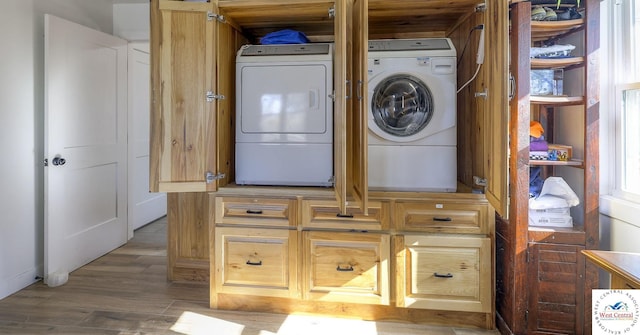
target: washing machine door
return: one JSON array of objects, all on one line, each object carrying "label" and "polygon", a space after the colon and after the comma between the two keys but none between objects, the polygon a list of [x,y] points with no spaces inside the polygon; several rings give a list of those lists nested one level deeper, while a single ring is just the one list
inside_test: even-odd
[{"label": "washing machine door", "polygon": [[434,114],[434,101],[433,96],[427,85],[418,78],[410,75],[402,74],[387,77],[377,84],[373,92],[370,109],[376,126],[371,129],[374,133],[388,140],[404,142],[414,140],[418,134],[428,125]]}]

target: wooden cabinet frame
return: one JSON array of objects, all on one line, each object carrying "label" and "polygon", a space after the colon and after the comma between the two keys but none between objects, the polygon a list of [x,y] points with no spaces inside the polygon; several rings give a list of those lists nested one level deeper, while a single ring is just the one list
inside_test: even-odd
[{"label": "wooden cabinet frame", "polygon": [[[368,129],[367,64],[368,38],[453,37],[460,52],[470,29],[480,23],[485,24],[485,61],[476,80],[458,95],[458,122],[465,125],[458,135],[459,157],[458,179],[464,184],[460,191],[467,193],[473,188],[485,191],[481,199],[490,201],[493,207],[506,217],[507,185],[507,65],[508,4],[501,0],[488,0],[484,11],[476,9],[477,0],[403,0],[402,5],[384,0],[277,0],[271,1],[219,0],[203,3],[168,0],[151,0],[152,42],[152,139],[150,184],[152,191],[170,191],[169,210],[170,268],[187,260],[194,266],[215,268],[216,247],[214,238],[205,242],[199,234],[182,235],[183,229],[196,227],[199,232],[203,226],[189,214],[189,208],[199,211],[198,218],[207,217],[209,237],[215,233],[216,204],[205,199],[228,195],[243,196],[261,193],[268,196],[319,199],[332,203],[337,209],[337,214],[348,215],[358,206],[358,214],[383,217],[362,230],[397,234],[393,209],[368,210],[379,199],[421,198],[420,192],[390,192],[372,196],[368,189],[367,172]],[[258,191],[254,188],[234,186],[234,153],[230,144],[234,141],[235,88],[234,67],[235,53],[242,44],[255,41],[252,37],[265,35],[265,27],[285,17],[299,24],[312,22],[316,41],[333,41],[335,45],[334,84],[334,140],[335,185],[328,198],[326,190],[280,190],[273,188]],[[377,319],[396,319],[454,325],[456,321],[431,310],[416,312],[388,306],[361,309],[357,304],[339,303],[345,311]],[[175,83],[181,76],[174,67],[179,55],[185,59],[204,57],[213,60],[203,68],[206,85],[197,91],[212,92],[214,101],[204,104],[185,82]],[[176,24],[181,16],[195,17],[202,15],[212,27],[204,29],[206,37],[193,38],[206,47],[199,53],[189,50],[171,51],[176,30],[189,29],[189,24]],[[492,306],[487,312],[456,312],[456,316],[466,324],[488,328],[495,326]],[[190,95],[189,103],[200,106],[189,112],[201,116],[202,122],[187,132],[181,115],[182,95]],[[250,300],[258,308],[286,311],[292,301],[269,297]],[[211,300],[211,307],[222,305],[232,308],[248,302],[250,298],[220,294]],[[472,53],[467,53],[461,61],[463,70],[459,75],[460,83],[471,77],[476,67]],[[467,227],[460,230],[465,234],[488,230],[484,238],[493,239],[493,219],[481,218],[480,227]],[[333,307],[322,302],[299,303],[295,307],[302,311],[315,311]],[[486,187],[473,184],[474,176],[486,180]],[[333,9],[334,17],[330,19],[317,14]],[[297,227],[301,229],[341,229],[337,227]],[[197,247],[198,255],[189,255],[189,244]],[[477,196],[453,193],[444,198]],[[292,220],[301,221],[303,215],[296,210]],[[214,275],[210,277],[211,288],[215,291]],[[207,248],[210,254],[200,255],[201,248]],[[469,45],[478,43],[475,35]],[[183,142],[181,136],[195,140]],[[170,271],[169,279],[174,280],[174,272]],[[260,228],[274,228],[265,223]],[[395,299],[391,291],[390,302]]]}]

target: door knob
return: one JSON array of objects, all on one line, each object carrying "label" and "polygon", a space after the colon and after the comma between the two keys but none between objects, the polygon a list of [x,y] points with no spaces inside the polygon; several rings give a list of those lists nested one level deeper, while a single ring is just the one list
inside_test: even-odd
[{"label": "door knob", "polygon": [[59,156],[57,156],[53,158],[52,163],[55,166],[60,166],[65,164],[66,162],[67,161],[63,158]]}]

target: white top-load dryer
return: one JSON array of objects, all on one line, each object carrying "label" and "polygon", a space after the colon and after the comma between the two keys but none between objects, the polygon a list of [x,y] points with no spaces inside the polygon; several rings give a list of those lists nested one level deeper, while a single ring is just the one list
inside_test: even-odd
[{"label": "white top-load dryer", "polygon": [[368,143],[368,176],[370,189],[446,192],[455,192],[457,184],[456,119],[456,51],[449,38],[428,38],[424,39],[374,40],[369,41],[368,62],[368,94],[369,102],[368,125],[369,130]]},{"label": "white top-load dryer", "polygon": [[276,45],[245,45],[238,51],[236,59],[236,183],[243,185],[327,186],[332,186],[333,166],[333,101],[331,97],[333,86],[333,44],[319,43],[315,44]]}]

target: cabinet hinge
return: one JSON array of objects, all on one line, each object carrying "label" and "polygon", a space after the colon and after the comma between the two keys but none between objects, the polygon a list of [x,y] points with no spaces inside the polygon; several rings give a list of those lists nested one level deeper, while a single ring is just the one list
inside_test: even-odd
[{"label": "cabinet hinge", "polygon": [[526,262],[529,263],[530,261],[530,252],[528,248],[526,251]]},{"label": "cabinet hinge", "polygon": [[214,19],[225,24],[226,20],[224,16],[225,15],[217,14],[216,14],[210,11],[208,11],[206,15],[207,15],[207,20],[209,21],[213,21]]},{"label": "cabinet hinge", "polygon": [[205,173],[205,180],[207,184],[213,183],[214,181],[219,180],[225,178],[225,174],[223,173],[214,174],[214,173],[209,171]]},{"label": "cabinet hinge", "polygon": [[331,91],[333,92],[327,96],[331,99],[333,100],[331,101],[335,101],[336,97],[335,91]]},{"label": "cabinet hinge", "polygon": [[211,91],[207,91],[206,96],[206,101],[208,102],[212,102],[215,100],[224,100],[226,96],[222,95],[217,95],[215,94]]},{"label": "cabinet hinge", "polygon": [[329,18],[333,19],[335,18],[335,14],[336,12],[335,7],[332,7],[328,9],[328,16]]},{"label": "cabinet hinge", "polygon": [[45,158],[44,161],[44,167],[48,167],[48,158]]},{"label": "cabinet hinge", "polygon": [[514,75],[511,73],[509,73],[509,77],[508,94],[508,100],[510,101],[515,97],[516,91],[516,83]]},{"label": "cabinet hinge", "polygon": [[333,185],[335,185],[336,178],[334,177],[336,176],[331,176],[328,180],[328,182],[332,184]]},{"label": "cabinet hinge", "polygon": [[524,314],[525,328],[526,329],[528,329],[528,318],[529,312],[527,309]]},{"label": "cabinet hinge", "polygon": [[473,176],[473,180],[474,184],[478,186],[485,187],[487,186],[487,179],[476,176]]}]

